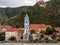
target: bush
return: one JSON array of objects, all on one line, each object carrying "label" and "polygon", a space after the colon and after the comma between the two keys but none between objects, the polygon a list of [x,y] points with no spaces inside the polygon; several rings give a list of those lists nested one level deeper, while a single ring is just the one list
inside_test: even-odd
[{"label": "bush", "polygon": [[12,37],[8,40],[13,41],[17,40],[16,39],[15,37]]},{"label": "bush", "polygon": [[43,43],[47,40],[39,40],[40,43]]},{"label": "bush", "polygon": [[31,42],[35,43],[39,41],[38,40],[36,39]]},{"label": "bush", "polygon": [[52,35],[51,37],[52,39],[56,39],[56,35]]},{"label": "bush", "polygon": [[32,35],[30,35],[29,38],[30,41],[34,40],[33,39]]},{"label": "bush", "polygon": [[4,41],[5,39],[5,32],[1,32],[3,33],[0,33],[0,41]]},{"label": "bush", "polygon": [[35,30],[31,30],[30,34],[31,32],[31,34],[36,33]]},{"label": "bush", "polygon": [[47,27],[46,31],[45,32],[46,35],[52,35],[53,32],[55,32],[55,29],[53,28]]},{"label": "bush", "polygon": [[20,39],[23,39],[23,37],[22,35]]},{"label": "bush", "polygon": [[57,41],[55,40],[46,40],[46,43],[57,43]]}]

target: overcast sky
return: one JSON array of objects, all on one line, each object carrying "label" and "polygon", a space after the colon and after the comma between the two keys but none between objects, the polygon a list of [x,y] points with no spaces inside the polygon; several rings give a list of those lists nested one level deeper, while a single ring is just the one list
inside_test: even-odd
[{"label": "overcast sky", "polygon": [[[0,0],[0,7],[13,7],[24,6],[33,6],[36,2],[36,0]],[[44,1],[49,1],[47,0],[46,0]]]}]

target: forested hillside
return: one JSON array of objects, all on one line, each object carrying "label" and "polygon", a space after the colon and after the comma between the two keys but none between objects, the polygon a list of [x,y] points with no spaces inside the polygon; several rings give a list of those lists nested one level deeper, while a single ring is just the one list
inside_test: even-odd
[{"label": "forested hillside", "polygon": [[[34,23],[38,24],[45,23],[43,24],[48,24],[54,26],[59,26],[60,28],[60,0],[52,0],[48,2],[47,3],[46,1],[47,5],[45,8],[41,7],[37,4],[36,4],[33,6],[26,6],[14,8],[8,8],[10,7],[6,8],[0,8],[0,14],[1,12],[0,16],[1,17],[2,15],[3,19],[3,21],[0,17],[0,23],[2,24],[5,24],[10,25],[14,27],[23,27],[24,21],[24,17],[26,13],[29,15],[30,21],[30,25],[31,23],[36,24]],[[4,21],[4,19],[5,19],[5,20]]]}]

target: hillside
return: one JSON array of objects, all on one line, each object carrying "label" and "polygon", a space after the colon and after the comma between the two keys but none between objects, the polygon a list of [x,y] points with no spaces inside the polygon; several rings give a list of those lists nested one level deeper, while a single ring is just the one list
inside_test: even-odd
[{"label": "hillside", "polygon": [[[30,25],[31,23],[35,24],[33,23],[42,24],[40,23],[48,24],[53,26],[57,26],[60,27],[60,1],[58,0],[52,0],[49,2],[47,2],[46,1],[47,5],[45,8],[41,7],[37,4],[31,7],[32,6],[26,7],[28,6],[14,8],[8,8],[10,7],[6,8],[0,8],[2,11],[0,11],[1,15],[0,13],[0,17],[2,16],[6,18],[3,18],[6,20],[3,20],[0,18],[0,20],[1,20],[3,21],[0,21],[1,25],[2,24],[5,24],[10,25],[14,27],[23,27],[24,21],[24,17],[26,13],[28,13],[30,20]],[[3,12],[4,12],[4,13],[3,14]]]}]

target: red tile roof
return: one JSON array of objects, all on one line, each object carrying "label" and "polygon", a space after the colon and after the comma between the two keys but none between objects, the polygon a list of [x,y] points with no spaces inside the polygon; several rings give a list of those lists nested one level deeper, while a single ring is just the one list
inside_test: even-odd
[{"label": "red tile roof", "polygon": [[23,28],[6,28],[7,30],[7,32],[15,32],[16,31],[21,32],[25,29]]},{"label": "red tile roof", "polygon": [[29,29],[30,27],[29,31],[34,30],[36,31],[34,32],[40,32],[39,28],[46,28],[46,25],[44,24],[30,24]]},{"label": "red tile roof", "polygon": [[[31,24],[30,23],[29,28],[32,28],[30,30],[34,28],[35,32],[39,32],[39,28],[46,28],[46,25],[44,24]],[[7,28],[7,31],[10,32],[16,32],[14,31],[23,32],[24,30],[24,28],[14,28],[10,27],[12,28]]]},{"label": "red tile roof", "polygon": [[19,32],[23,32],[24,30],[24,28],[17,28],[18,33]]},{"label": "red tile roof", "polygon": [[15,28],[7,28],[7,32],[14,32],[18,30]]},{"label": "red tile roof", "polygon": [[30,26],[28,27],[33,28],[45,28],[47,26],[44,24],[30,24]]}]

